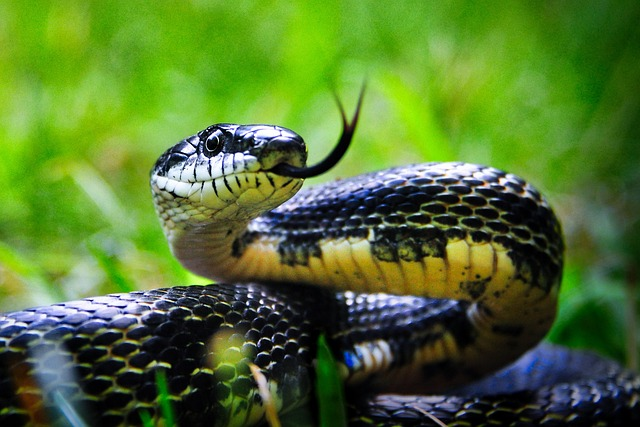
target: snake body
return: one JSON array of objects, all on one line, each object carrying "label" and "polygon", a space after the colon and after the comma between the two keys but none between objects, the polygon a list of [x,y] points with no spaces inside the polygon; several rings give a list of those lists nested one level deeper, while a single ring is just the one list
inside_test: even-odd
[{"label": "snake body", "polygon": [[[0,318],[0,421],[1,425],[48,424],[69,416],[68,407],[95,425],[140,424],[143,418],[162,419],[157,372],[165,373],[168,389],[163,395],[173,403],[180,425],[252,425],[264,421],[265,405],[249,366],[257,366],[281,415],[295,425],[311,421],[312,415],[299,410],[313,395],[314,365],[318,335],[326,335],[350,394],[349,414],[351,425],[432,425],[432,415],[452,425],[591,425],[625,423],[640,419],[640,380],[637,375],[599,357],[548,346],[536,349],[507,369],[480,382],[472,382],[512,362],[541,339],[553,321],[562,267],[563,244],[559,222],[541,194],[523,179],[493,168],[463,163],[435,163],[407,166],[329,183],[299,192],[305,171],[306,149],[302,137],[278,126],[218,124],[183,140],[162,155],[153,169],[151,182],[154,202],[173,253],[188,269],[222,283],[201,287],[181,287],[112,295],[9,313]],[[345,121],[346,134],[354,129]],[[402,392],[405,396],[380,393]]]}]

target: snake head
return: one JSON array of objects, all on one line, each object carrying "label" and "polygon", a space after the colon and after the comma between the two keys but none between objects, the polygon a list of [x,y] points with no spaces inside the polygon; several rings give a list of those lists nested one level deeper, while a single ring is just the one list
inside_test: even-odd
[{"label": "snake head", "polygon": [[[266,125],[240,125],[223,123],[210,126],[194,135],[183,140],[165,152],[157,161],[152,171],[152,175],[163,176],[187,182],[205,181],[225,174],[224,168],[231,173],[245,169],[254,172],[259,170],[266,171],[282,163],[301,168],[305,164],[307,155],[306,146],[302,138],[294,132],[283,127]],[[189,176],[190,171],[193,176]]]},{"label": "snake head", "polygon": [[224,167],[231,173],[245,169],[254,172],[259,170],[266,171],[282,163],[297,167],[305,166],[307,154],[306,145],[301,137],[293,131],[279,126],[263,125],[240,125],[223,123],[210,126],[194,135],[184,139],[166,151],[157,161],[152,171],[152,176],[172,178],[179,181],[190,182],[206,181],[225,174]]},{"label": "snake head", "polygon": [[155,205],[168,238],[182,229],[205,227],[214,222],[245,222],[279,205],[294,195],[302,185],[303,179],[286,176],[271,171],[274,167],[285,164],[298,168],[305,167],[307,153],[306,146],[302,138],[294,132],[282,127],[267,125],[240,125],[223,123],[210,126],[194,135],[184,139],[164,153],[157,161],[151,173],[151,187]]}]

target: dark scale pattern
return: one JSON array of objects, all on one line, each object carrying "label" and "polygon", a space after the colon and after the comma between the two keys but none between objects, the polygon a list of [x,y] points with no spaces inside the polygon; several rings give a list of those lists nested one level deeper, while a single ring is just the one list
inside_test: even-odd
[{"label": "dark scale pattern", "polygon": [[[281,397],[285,408],[298,402],[310,393],[310,367],[318,324],[312,325],[313,316],[305,307],[327,298],[327,291],[274,290],[265,286],[241,284],[200,287],[181,287],[99,297],[7,314],[0,318],[0,425],[51,424],[61,417],[52,401],[53,392],[60,392],[93,425],[140,424],[139,410],[147,408],[151,414],[157,413],[156,373],[161,370],[165,372],[172,401],[181,423],[200,425],[226,425],[230,420],[228,398],[249,399],[243,406],[254,404],[255,383],[249,373],[247,362],[257,363],[269,380],[288,384]],[[31,407],[24,398],[28,393],[32,394]]]},{"label": "dark scale pattern", "polygon": [[[310,394],[313,386],[312,364],[318,332],[325,331],[338,360],[355,369],[358,361],[353,349],[359,344],[381,339],[390,344],[393,368],[410,361],[413,350],[440,337],[439,325],[445,320],[457,343],[470,339],[464,303],[377,294],[335,293],[316,287],[274,287],[250,284],[179,287],[121,294],[64,303],[6,314],[0,318],[0,426],[49,425],[62,420],[52,396],[61,395],[84,419],[97,426],[139,425],[142,410],[154,417],[161,416],[155,374],[162,370],[166,375],[170,398],[180,425],[224,426],[231,422],[231,407],[241,411],[261,402],[247,362],[258,364],[266,377],[279,384],[276,398],[285,408],[294,408]],[[496,376],[446,396],[399,397],[386,395],[364,398],[373,388],[350,397],[352,425],[377,423],[383,425],[431,425],[425,411],[455,425],[479,425],[501,422],[522,422],[526,418],[539,425],[559,425],[570,419],[578,425],[585,420],[599,420],[615,425],[631,425],[640,418],[640,378],[596,356],[542,348]]]},{"label": "dark scale pattern", "polygon": [[537,190],[519,177],[493,168],[463,163],[431,163],[401,167],[332,182],[304,190],[282,206],[256,220],[234,246],[234,255],[239,256],[247,244],[263,236],[274,235],[280,239],[278,250],[283,263],[307,265],[309,257],[321,257],[320,241],[348,237],[367,238],[371,243],[372,254],[382,261],[418,261],[425,257],[442,257],[446,246],[453,240],[469,238],[474,241],[495,242],[507,248],[509,257],[527,282],[547,290],[556,284],[562,268],[563,246],[560,225],[550,207]]},{"label": "dark scale pattern", "polygon": [[436,426],[440,425],[424,415],[429,414],[447,425],[456,427],[505,425],[514,426],[631,426],[640,422],[640,379],[632,372],[623,370],[616,364],[587,352],[577,352],[547,345],[542,345],[527,354],[519,361],[488,379],[445,395],[423,396],[380,395],[372,398],[355,397],[350,408],[350,426]]},{"label": "dark scale pattern", "polygon": [[[457,345],[464,347],[473,341],[473,328],[467,315],[468,303],[461,301],[380,294],[356,294],[348,292],[344,294],[338,294],[340,312],[338,319],[346,319],[346,324],[351,325],[348,330],[330,327],[329,331],[335,348],[340,349],[346,365],[351,370],[366,369],[363,355],[355,351],[355,347],[373,342],[382,341],[388,346],[393,357],[388,368],[380,372],[374,372],[370,381],[366,385],[368,392],[378,387],[390,392],[389,387],[385,382],[385,374],[401,367],[418,363],[414,358],[416,353],[426,346],[442,340],[445,333],[452,335]],[[418,381],[423,390],[435,388],[450,379],[441,377],[440,372],[433,375],[425,372],[424,376],[406,379],[402,387],[409,387],[411,381]],[[454,366],[455,374],[459,370]]]}]

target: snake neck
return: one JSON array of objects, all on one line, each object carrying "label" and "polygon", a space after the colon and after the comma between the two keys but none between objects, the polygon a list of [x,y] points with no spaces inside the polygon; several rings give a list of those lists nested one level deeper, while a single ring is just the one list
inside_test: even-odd
[{"label": "snake neck", "polygon": [[232,255],[233,244],[247,227],[247,221],[227,221],[223,223],[212,223],[195,226],[186,226],[181,229],[175,229],[168,238],[171,244],[172,253],[181,263],[186,268],[194,273],[210,279],[218,281],[231,279],[224,273],[237,261]]},{"label": "snake neck", "polygon": [[277,232],[273,232],[271,222],[259,218],[251,220],[218,221],[205,224],[176,226],[167,235],[173,254],[185,268],[201,276],[220,282],[245,282],[249,281],[268,282],[290,282],[322,285],[345,289],[353,287],[364,288],[361,283],[352,283],[353,279],[348,275],[340,274],[337,282],[320,267],[314,263],[296,268],[283,262],[282,244],[288,240]]}]

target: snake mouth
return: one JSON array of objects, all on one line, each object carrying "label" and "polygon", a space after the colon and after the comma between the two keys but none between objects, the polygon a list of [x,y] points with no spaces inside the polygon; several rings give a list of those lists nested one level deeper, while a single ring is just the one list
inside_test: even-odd
[{"label": "snake mouth", "polygon": [[284,165],[295,168],[304,168],[306,163],[307,155],[306,146],[302,140],[294,140],[287,138],[276,137],[269,140],[267,144],[262,145],[248,152],[251,156],[255,156],[255,158],[260,167],[260,172],[271,172],[276,173]]}]

